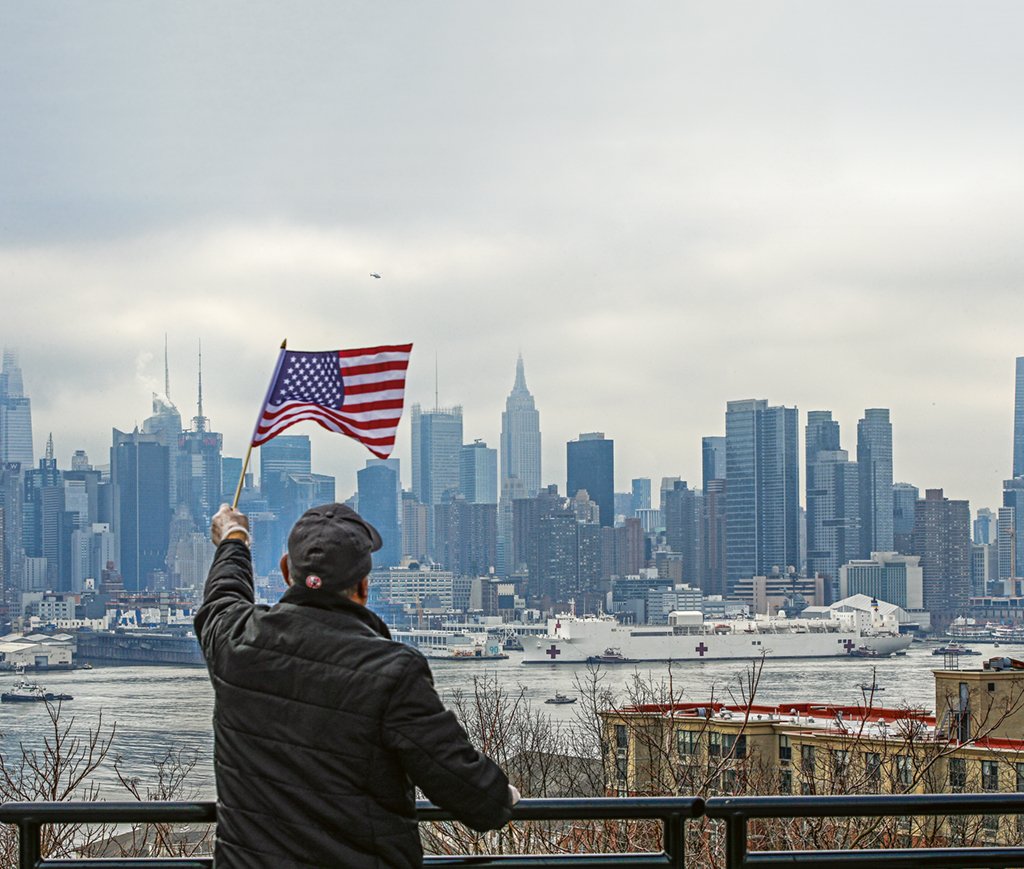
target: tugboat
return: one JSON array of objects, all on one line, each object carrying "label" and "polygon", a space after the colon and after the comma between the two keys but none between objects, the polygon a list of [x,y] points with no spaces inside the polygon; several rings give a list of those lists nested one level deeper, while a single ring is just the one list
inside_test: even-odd
[{"label": "tugboat", "polygon": [[860,645],[849,652],[850,656],[855,657],[862,657],[875,658],[880,656],[877,650],[871,648],[866,645]]},{"label": "tugboat", "polygon": [[547,704],[553,704],[562,705],[575,703],[577,698],[568,696],[556,691],[555,696],[544,701]]},{"label": "tugboat", "polygon": [[625,657],[619,648],[609,647],[604,650],[603,654],[590,656],[587,659],[587,663],[592,664],[636,663],[638,659],[630,659]]},{"label": "tugboat", "polygon": [[12,690],[0,694],[0,702],[50,702],[69,701],[73,699],[73,695],[47,692],[39,685],[22,678],[17,681]]}]

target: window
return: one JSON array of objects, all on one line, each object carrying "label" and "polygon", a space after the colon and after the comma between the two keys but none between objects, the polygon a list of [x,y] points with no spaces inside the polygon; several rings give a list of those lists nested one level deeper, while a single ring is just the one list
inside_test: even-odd
[{"label": "window", "polygon": [[958,757],[951,757],[948,762],[949,789],[953,793],[961,793],[966,790],[967,780],[967,776],[966,759]]},{"label": "window", "polygon": [[780,761],[791,761],[792,757],[792,750],[789,735],[779,735],[779,751],[778,755]]},{"label": "window", "polygon": [[815,768],[815,747],[812,745],[801,745],[801,769],[805,776],[813,776]]},{"label": "window", "polygon": [[722,755],[736,759],[743,759],[746,755],[746,738],[744,734],[738,735],[730,733],[722,735]]},{"label": "window", "polygon": [[869,752],[864,754],[865,762],[865,775],[868,787],[873,792],[878,792],[881,788],[881,757],[879,753],[875,752]]},{"label": "window", "polygon": [[618,723],[615,727],[615,737],[616,745],[615,758],[616,776],[620,791],[625,787],[628,777],[628,735],[627,726]]},{"label": "window", "polygon": [[[988,792],[997,792],[999,788],[999,769],[998,762],[982,760],[981,766],[982,790]],[[982,819],[982,825],[985,832],[989,834],[996,834],[999,830],[999,815],[984,815]]]},{"label": "window", "polygon": [[683,757],[694,756],[697,752],[699,737],[699,732],[695,731],[681,729],[677,731],[677,746],[679,755]]},{"label": "window", "polygon": [[837,781],[845,777],[849,767],[849,751],[841,749],[832,749],[830,753],[833,777]]},{"label": "window", "polygon": [[[1015,765],[1016,779],[1016,791],[1019,793],[1024,793],[1024,763],[1018,763]],[[1016,819],[1017,836],[1024,836],[1024,815],[1018,815]]]},{"label": "window", "polygon": [[711,757],[717,757],[721,756],[722,750],[722,733],[715,731],[711,731],[709,734],[709,743],[708,752]]},{"label": "window", "polygon": [[792,794],[792,769],[783,769],[780,771],[779,788],[780,794]]},{"label": "window", "polygon": [[732,793],[737,790],[737,771],[734,769],[728,768],[722,771],[722,779],[721,783],[723,792]]},{"label": "window", "polygon": [[622,724],[615,725],[616,748],[623,751],[627,750],[628,746],[628,736],[627,727]]},{"label": "window", "polygon": [[954,721],[955,738],[961,742],[966,742],[970,740],[970,717],[971,717],[969,684],[961,682],[959,685],[959,697],[958,708],[953,717]]},{"label": "window", "polygon": [[983,760],[981,763],[981,776],[982,790],[986,792],[999,792],[999,776],[998,763],[995,761]]},{"label": "window", "polygon": [[895,777],[895,783],[903,787],[911,787],[913,780],[913,770],[911,757],[907,755],[896,755],[894,759]]}]

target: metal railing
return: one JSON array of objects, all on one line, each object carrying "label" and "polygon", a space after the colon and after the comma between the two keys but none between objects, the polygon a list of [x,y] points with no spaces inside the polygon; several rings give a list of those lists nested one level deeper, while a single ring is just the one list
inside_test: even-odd
[{"label": "metal railing", "polygon": [[[575,869],[606,867],[670,867],[684,869],[686,820],[705,817],[725,824],[725,869],[795,866],[813,869],[852,866],[876,869],[909,866],[951,869],[1024,867],[1024,847],[958,847],[769,851],[748,850],[748,824],[752,819],[1004,815],[1024,815],[1024,794],[988,794],[715,797],[705,801],[698,797],[657,797],[525,799],[516,806],[512,818],[519,821],[598,820],[660,820],[663,828],[663,852],[642,853],[426,856],[428,867],[571,867]],[[53,824],[214,824],[217,810],[213,802],[31,802],[0,805],[0,822],[18,827],[20,869],[212,869],[211,858],[110,858],[44,859],[41,855],[42,827]],[[452,821],[451,814],[424,801],[418,804],[419,821]]]},{"label": "metal railing", "polygon": [[749,851],[747,841],[748,823],[751,819],[948,816],[1024,814],[1024,794],[985,793],[981,794],[942,794],[722,797],[708,799],[705,815],[726,823],[726,869],[745,869],[749,867],[803,867],[807,869],[830,869],[849,866],[883,869],[908,866],[923,867],[1007,869],[1024,866],[1024,847],[956,847],[767,851]]}]

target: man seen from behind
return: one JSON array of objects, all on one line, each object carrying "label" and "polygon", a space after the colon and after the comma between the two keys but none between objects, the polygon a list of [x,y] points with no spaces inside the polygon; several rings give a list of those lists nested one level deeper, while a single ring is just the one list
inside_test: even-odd
[{"label": "man seen from behind", "polygon": [[381,547],[379,532],[346,505],[328,504],[308,510],[293,527],[280,566],[288,588],[275,607],[255,605],[247,517],[224,504],[212,521],[211,537],[217,548],[194,624],[215,690],[214,735],[218,814],[215,860],[217,869],[319,867],[413,867],[423,865],[413,788],[476,830],[496,829],[508,821],[517,794],[499,767],[475,749],[455,717],[439,700],[426,659],[416,650],[391,640],[386,624],[367,607],[371,553]]}]

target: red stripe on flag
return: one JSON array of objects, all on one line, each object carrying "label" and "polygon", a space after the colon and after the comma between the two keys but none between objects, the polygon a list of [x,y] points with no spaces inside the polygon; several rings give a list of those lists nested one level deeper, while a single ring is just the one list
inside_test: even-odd
[{"label": "red stripe on flag", "polygon": [[405,382],[403,378],[399,380],[384,381],[362,384],[351,384],[346,383],[344,387],[346,396],[350,395],[362,395],[392,390],[400,390],[404,389]]},{"label": "red stripe on flag", "polygon": [[339,350],[339,357],[344,358],[373,355],[375,354],[393,352],[410,354],[413,344],[406,344],[404,345],[386,345],[368,348],[343,350]]},{"label": "red stripe on flag", "polygon": [[372,373],[377,373],[389,371],[404,371],[408,369],[409,359],[404,360],[397,360],[386,362],[349,366],[341,365],[343,377],[353,376]]},{"label": "red stripe on flag", "polygon": [[356,420],[345,414],[340,413],[316,404],[297,403],[283,407],[273,418],[265,414],[261,420],[265,425],[261,425],[261,430],[269,429],[281,421],[289,419],[298,414],[314,413],[342,424],[346,424],[358,429],[368,430],[382,428],[395,427],[400,418],[400,414],[368,420]]}]

